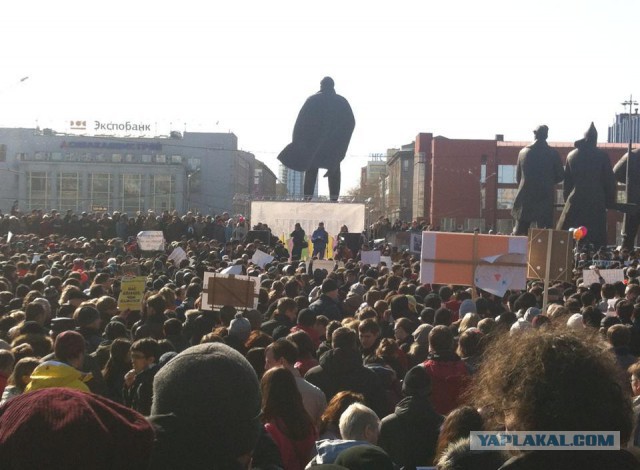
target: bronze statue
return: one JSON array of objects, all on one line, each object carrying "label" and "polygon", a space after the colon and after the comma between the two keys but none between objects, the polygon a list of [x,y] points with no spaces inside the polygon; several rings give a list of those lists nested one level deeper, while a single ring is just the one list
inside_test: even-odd
[{"label": "bronze statue", "polygon": [[596,249],[607,245],[607,208],[614,207],[616,196],[616,184],[610,161],[607,153],[597,148],[597,130],[592,122],[584,138],[575,142],[575,149],[569,153],[565,166],[564,181],[564,191],[565,205],[557,225],[558,229],[565,230],[574,227],[585,226],[588,231],[585,240],[587,244],[591,243]]},{"label": "bronze statue", "polygon": [[[629,185],[627,191],[628,198],[626,202],[638,205],[640,205],[640,149],[631,150],[631,159],[628,151],[616,164],[613,169],[614,174],[618,182]],[[635,241],[640,221],[640,216],[636,207],[636,210],[625,211],[622,235],[623,237],[622,246],[630,250],[634,250]],[[629,164],[628,176],[629,180],[627,183],[627,164]]]},{"label": "bronze statue", "polygon": [[531,222],[536,222],[538,228],[553,228],[554,199],[555,201],[554,186],[562,181],[564,176],[562,163],[558,152],[547,144],[548,130],[547,125],[540,125],[534,131],[535,141],[521,150],[519,154],[517,164],[516,181],[519,186],[512,210],[512,215],[515,220],[514,235],[527,235]]},{"label": "bronze statue", "polygon": [[295,124],[292,142],[283,149],[278,158],[284,165],[293,170],[300,171],[305,171],[304,188],[305,198],[310,199],[313,194],[319,168],[323,168],[328,170],[325,175],[329,178],[330,199],[335,201],[339,198],[341,177],[340,164],[345,156],[355,125],[354,115],[347,100],[335,92],[333,79],[329,77],[322,78],[320,91],[308,98],[300,111]]}]

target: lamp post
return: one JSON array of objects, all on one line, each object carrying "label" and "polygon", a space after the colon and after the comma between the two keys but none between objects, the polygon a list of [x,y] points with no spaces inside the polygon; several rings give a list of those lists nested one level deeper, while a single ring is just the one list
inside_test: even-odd
[{"label": "lamp post", "polygon": [[625,202],[628,203],[630,202],[629,195],[629,171],[633,140],[632,123],[632,108],[634,105],[638,105],[638,102],[633,100],[632,96],[631,94],[629,100],[625,101],[621,103],[624,107],[629,106],[628,122],[629,124],[629,143],[628,148],[626,169],[625,190]]}]

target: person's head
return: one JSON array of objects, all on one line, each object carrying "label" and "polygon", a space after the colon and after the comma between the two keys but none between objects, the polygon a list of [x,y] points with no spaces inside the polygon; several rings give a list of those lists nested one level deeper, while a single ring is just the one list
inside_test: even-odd
[{"label": "person's head", "polygon": [[369,349],[374,347],[380,335],[380,327],[378,323],[372,318],[368,318],[360,322],[358,326],[358,333],[361,347],[364,349]]},{"label": "person's head", "polygon": [[405,396],[428,397],[431,393],[431,378],[424,367],[421,365],[417,365],[410,369],[405,375],[402,386],[402,391]]},{"label": "person's head", "polygon": [[357,440],[370,442],[372,444],[377,444],[379,433],[379,428],[380,422],[378,417],[374,411],[361,403],[353,403],[340,415],[339,426],[341,437],[346,440]]},{"label": "person's head", "polygon": [[156,374],[153,385],[153,401],[150,420],[154,424],[166,427],[170,426],[175,431],[165,437],[164,445],[170,446],[168,457],[173,458],[176,465],[188,468],[192,462],[202,466],[203,462],[214,462],[222,468],[233,464],[248,468],[250,457],[261,433],[260,412],[260,390],[257,377],[249,362],[238,352],[223,343],[209,343],[191,347],[177,355]]},{"label": "person's head", "polygon": [[[131,409],[100,396],[66,388],[48,388],[20,395],[10,400],[0,408],[0,460],[15,468],[74,468],[80,461],[87,468],[117,469],[130,470],[149,467],[154,436],[153,428],[142,415]],[[37,446],[24,446],[37,441]],[[51,461],[55,455],[55,466]]]},{"label": "person's head", "polygon": [[22,394],[27,385],[30,381],[30,377],[35,368],[40,364],[40,360],[34,357],[23,357],[17,361],[9,378],[9,382],[18,388]]},{"label": "person's head", "polygon": [[548,136],[548,126],[544,125],[539,125],[541,126],[536,127],[533,132],[536,140],[547,140]]},{"label": "person's head", "polygon": [[451,331],[447,326],[439,325],[433,328],[429,334],[429,348],[430,352],[438,353],[439,354],[452,351],[454,346],[454,338]]},{"label": "person's head", "polygon": [[338,286],[337,282],[333,279],[325,279],[322,283],[321,290],[323,294],[328,296],[336,300],[338,296]]},{"label": "person's head", "polygon": [[628,368],[628,372],[630,376],[631,387],[634,396],[640,395],[640,362],[636,362]]},{"label": "person's head", "polygon": [[607,339],[611,346],[615,348],[624,347],[629,347],[631,340],[631,329],[628,325],[616,324],[607,329]]},{"label": "person's head", "polygon": [[483,339],[485,335],[477,328],[466,329],[459,337],[458,344],[458,355],[464,358],[478,356],[481,352]]},{"label": "person's head", "polygon": [[4,350],[0,350],[0,372],[6,379],[10,376],[13,370],[15,362],[15,358],[13,353],[11,351],[2,349]]},{"label": "person's head", "polygon": [[439,437],[437,442],[436,455],[436,459],[444,452],[448,445],[461,439],[465,438],[469,438],[470,432],[475,431],[484,431],[484,426],[483,419],[477,410],[471,406],[463,406],[453,410],[446,416],[441,428]]},{"label": "person's head", "polygon": [[281,367],[290,368],[294,365],[298,358],[298,349],[296,345],[293,341],[284,338],[280,338],[266,347],[265,352],[265,370],[269,370],[274,367]]},{"label": "person's head", "polygon": [[608,346],[595,335],[570,331],[559,332],[547,329],[543,329],[514,335],[505,335],[493,342],[485,352],[485,358],[492,366],[481,368],[469,392],[470,401],[475,407],[493,411],[487,418],[492,421],[492,426],[504,426],[509,431],[586,430],[604,429],[620,431],[621,444],[625,446],[631,434],[632,418],[631,402],[626,394],[627,387],[622,383],[613,356],[608,350]]},{"label": "person's head", "polygon": [[63,362],[78,368],[82,365],[85,351],[85,341],[82,335],[75,331],[64,331],[57,336],[55,340],[54,349],[56,359]]},{"label": "person's head", "polygon": [[357,350],[357,335],[355,331],[350,328],[344,327],[338,327],[333,333],[331,339],[332,347],[335,349],[344,349]]},{"label": "person's head", "polygon": [[158,342],[152,338],[143,338],[134,342],[131,346],[131,360],[133,368],[136,373],[140,373],[159,360],[160,352],[160,348]]},{"label": "person's head", "polygon": [[323,434],[329,427],[333,427],[338,433],[339,429],[338,425],[341,416],[350,405],[354,403],[364,403],[365,400],[362,394],[350,391],[340,391],[330,400],[325,410],[320,419],[319,434]]},{"label": "person's head", "polygon": [[315,358],[315,351],[316,349],[312,340],[308,333],[304,331],[296,331],[290,334],[285,338],[291,341],[297,346],[298,350],[298,360],[305,360]]},{"label": "person's head", "polygon": [[276,310],[279,315],[284,315],[292,321],[297,321],[297,305],[294,299],[286,297],[282,297],[278,301]]},{"label": "person's head", "polygon": [[396,320],[394,327],[394,335],[397,340],[402,342],[412,334],[415,329],[415,325],[412,321],[405,317]]}]

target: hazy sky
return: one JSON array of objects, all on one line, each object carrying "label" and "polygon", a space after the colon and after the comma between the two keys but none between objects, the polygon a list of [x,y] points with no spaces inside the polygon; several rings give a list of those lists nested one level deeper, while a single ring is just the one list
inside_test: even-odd
[{"label": "hazy sky", "polygon": [[[50,127],[65,132],[71,119],[157,123],[159,133],[175,130],[234,132],[238,136],[240,148],[254,153],[277,173],[277,154],[290,140],[295,118],[306,97],[318,90],[322,76],[333,76],[337,92],[349,99],[357,121],[348,154],[342,166],[343,191],[357,184],[360,170],[370,155],[411,142],[420,131],[455,138],[491,138],[499,132],[508,140],[530,140],[536,124],[549,124],[551,141],[573,141],[580,137],[593,119],[604,142],[607,129],[631,92],[640,95],[640,71],[636,33],[640,4],[637,0],[581,1],[367,1],[172,1],[22,1],[3,2],[0,35],[0,126]],[[328,192],[324,177],[319,192]]]}]

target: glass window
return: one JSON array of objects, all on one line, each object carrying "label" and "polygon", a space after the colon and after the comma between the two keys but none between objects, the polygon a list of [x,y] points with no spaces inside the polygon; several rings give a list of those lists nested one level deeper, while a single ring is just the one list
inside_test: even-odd
[{"label": "glass window", "polygon": [[104,208],[108,211],[110,206],[111,186],[111,175],[107,173],[99,174],[101,173],[91,174],[90,183],[90,188],[91,208],[95,211],[97,207]]},{"label": "glass window", "polygon": [[122,211],[131,215],[142,209],[142,199],[141,195],[142,191],[142,175],[138,174],[123,174],[121,177]]},{"label": "glass window", "polygon": [[58,182],[59,210],[62,212],[70,209],[74,211],[78,210],[80,188],[79,187],[79,177],[78,173],[59,173]]},{"label": "glass window", "polygon": [[456,219],[454,218],[442,218],[441,221],[440,226],[440,230],[444,231],[448,231],[450,232],[455,230],[456,226]]},{"label": "glass window", "polygon": [[498,165],[498,183],[507,184],[516,184],[516,165]]},{"label": "glass window", "polygon": [[27,205],[29,210],[38,209],[44,209],[48,208],[48,196],[49,192],[48,189],[49,184],[47,174],[46,172],[27,172],[27,196],[28,200]]},{"label": "glass window", "polygon": [[498,188],[497,195],[497,210],[509,210],[513,208],[513,204],[517,193],[517,188]]},{"label": "glass window", "polygon": [[175,176],[171,175],[152,175],[152,188],[153,198],[152,205],[156,211],[171,210],[175,208],[174,200],[175,190]]},{"label": "glass window", "polygon": [[514,223],[513,219],[509,218],[510,219],[498,219],[497,222],[497,230],[498,234],[511,234],[513,230],[514,224]]}]

